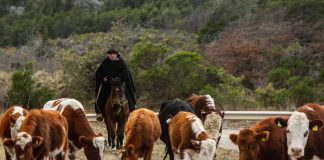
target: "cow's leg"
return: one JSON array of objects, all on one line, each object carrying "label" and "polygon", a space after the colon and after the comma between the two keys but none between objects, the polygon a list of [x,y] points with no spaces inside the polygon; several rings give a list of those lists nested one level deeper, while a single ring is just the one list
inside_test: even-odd
[{"label": "cow's leg", "polygon": [[191,160],[191,158],[188,152],[186,150],[182,153],[183,155],[183,160]]},{"label": "cow's leg", "polygon": [[[153,145],[149,145],[151,146],[148,146],[146,152],[145,150],[144,160],[151,160],[152,153],[153,149]],[[147,142],[147,143],[152,144],[154,143]]]},{"label": "cow's leg", "polygon": [[5,150],[5,156],[6,160],[11,160],[12,159],[10,154]]},{"label": "cow's leg", "polygon": [[[173,154],[174,158],[173,156],[174,160],[181,160],[181,158],[180,153],[177,153],[173,152]],[[171,156],[170,159],[171,160]]]},{"label": "cow's leg", "polygon": [[65,154],[61,153],[62,154],[58,154],[55,158],[57,158],[54,160],[65,160]]},{"label": "cow's leg", "polygon": [[170,160],[174,160],[175,158],[174,153],[173,153],[171,144],[170,139],[168,133],[167,136],[166,143],[167,151],[169,155]]},{"label": "cow's leg", "polygon": [[75,146],[71,140],[69,143],[69,151],[68,158],[71,160],[75,160],[76,158],[76,150]]},{"label": "cow's leg", "polygon": [[76,152],[75,151],[71,151],[70,149],[69,154],[68,156],[69,160],[75,160],[76,158]]}]

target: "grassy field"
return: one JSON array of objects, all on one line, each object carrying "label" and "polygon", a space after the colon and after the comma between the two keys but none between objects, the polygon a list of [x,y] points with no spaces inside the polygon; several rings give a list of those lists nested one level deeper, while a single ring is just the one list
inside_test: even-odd
[{"label": "grassy field", "polygon": [[[225,150],[221,148],[218,148],[217,151],[217,160],[234,160],[238,159],[238,155],[237,151]],[[155,143],[153,153],[152,160],[162,160],[165,154],[164,149],[165,146],[163,142],[159,140]],[[104,137],[105,136],[106,138],[107,134],[106,128],[103,122],[91,122],[91,124],[94,129],[96,133],[103,133]],[[118,158],[118,151],[113,150],[109,149],[106,149],[105,152],[105,160],[117,160]],[[77,153],[77,160],[86,160],[86,159],[82,150]],[[0,159],[5,159],[4,152],[2,145],[1,143],[0,146],[3,149],[0,149]]]}]

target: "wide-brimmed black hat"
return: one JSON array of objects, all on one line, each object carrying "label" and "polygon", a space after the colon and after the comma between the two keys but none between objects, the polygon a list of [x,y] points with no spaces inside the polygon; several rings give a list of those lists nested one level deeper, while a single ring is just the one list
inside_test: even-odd
[{"label": "wide-brimmed black hat", "polygon": [[105,52],[108,54],[118,54],[118,51],[115,49],[110,49]]}]

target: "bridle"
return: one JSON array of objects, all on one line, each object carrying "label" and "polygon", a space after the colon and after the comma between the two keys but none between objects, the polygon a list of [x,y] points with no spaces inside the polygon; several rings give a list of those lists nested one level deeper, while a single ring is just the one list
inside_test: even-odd
[{"label": "bridle", "polygon": [[111,97],[110,101],[112,108],[115,104],[116,105],[120,106],[116,112],[118,115],[122,109],[125,105],[126,103],[127,105],[128,101],[124,96],[125,95],[123,91],[124,90],[121,90],[122,96],[122,98],[118,98],[118,96],[115,96],[115,98],[113,98],[114,91],[115,92],[117,93],[120,89],[118,88],[114,88],[116,89],[112,89],[111,93]]}]

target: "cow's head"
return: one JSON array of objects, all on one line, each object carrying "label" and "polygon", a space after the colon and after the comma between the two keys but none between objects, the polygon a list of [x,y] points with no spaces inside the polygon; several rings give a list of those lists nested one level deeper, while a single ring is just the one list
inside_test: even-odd
[{"label": "cow's head", "polygon": [[11,138],[13,138],[18,131],[21,125],[23,120],[24,120],[24,118],[29,112],[21,107],[19,106],[14,106],[12,109],[12,111],[10,115],[9,114],[10,126]]},{"label": "cow's head", "polygon": [[121,147],[120,153],[120,157],[119,155],[120,160],[137,160],[139,156],[139,154],[138,156],[135,152],[135,149],[133,145],[128,145],[126,146],[122,148]]},{"label": "cow's head", "polygon": [[239,151],[239,160],[257,160],[260,150],[260,145],[268,140],[269,136],[270,133],[267,131],[255,132],[254,130],[248,129],[241,129],[239,133],[240,134],[230,134],[230,140],[237,145],[238,145]]},{"label": "cow's head", "polygon": [[19,116],[18,118],[14,117],[11,116],[11,120],[13,124],[13,126],[11,128],[11,138],[13,139],[19,131],[20,128],[25,118],[25,116]]},{"label": "cow's head", "polygon": [[86,155],[87,159],[96,160],[103,160],[105,143],[105,138],[101,135],[103,134],[99,133],[98,136],[89,138],[90,137],[81,136],[79,137],[79,141],[82,145],[84,149],[85,157]]},{"label": "cow's head", "polygon": [[196,150],[198,151],[198,155],[197,152],[194,154],[193,154],[189,152],[189,156],[190,155],[192,159],[198,159],[209,160],[213,160],[215,154],[216,148],[216,141],[213,139],[208,139],[206,140],[199,141],[193,140],[191,140],[191,142],[195,149]]},{"label": "cow's head", "polygon": [[32,136],[29,134],[25,132],[20,132],[18,133],[17,133],[13,140],[10,143],[14,144],[15,148],[16,156],[17,160],[27,160],[36,159],[36,157],[34,157],[33,152],[36,148],[40,147],[43,143],[43,138],[39,136]]},{"label": "cow's head", "polygon": [[292,159],[296,159],[302,157],[304,154],[304,149],[306,145],[309,133],[310,132],[315,132],[319,130],[322,127],[323,123],[321,120],[313,120],[309,121],[305,113],[295,111],[297,112],[293,112],[289,119],[280,118],[276,118],[275,121],[278,127],[282,127],[280,128],[286,127],[287,144],[288,148],[288,154]]}]

